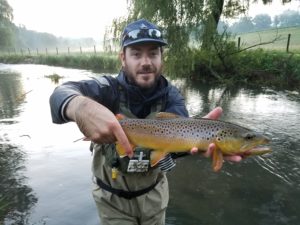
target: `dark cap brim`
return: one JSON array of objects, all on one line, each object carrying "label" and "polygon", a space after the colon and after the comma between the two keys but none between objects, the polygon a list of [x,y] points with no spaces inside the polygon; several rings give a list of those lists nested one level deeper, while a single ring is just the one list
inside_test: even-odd
[{"label": "dark cap brim", "polygon": [[168,43],[163,40],[154,39],[148,38],[144,38],[140,39],[131,41],[126,41],[128,42],[123,43],[122,47],[125,47],[136,44],[149,43],[156,43],[160,45],[160,46],[164,46],[168,44]]}]

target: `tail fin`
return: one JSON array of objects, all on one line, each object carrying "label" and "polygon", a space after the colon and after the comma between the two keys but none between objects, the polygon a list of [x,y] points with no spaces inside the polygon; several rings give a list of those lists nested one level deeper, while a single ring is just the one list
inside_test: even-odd
[{"label": "tail fin", "polygon": [[167,153],[162,151],[151,151],[150,159],[151,167],[155,166],[155,165],[167,155]]}]

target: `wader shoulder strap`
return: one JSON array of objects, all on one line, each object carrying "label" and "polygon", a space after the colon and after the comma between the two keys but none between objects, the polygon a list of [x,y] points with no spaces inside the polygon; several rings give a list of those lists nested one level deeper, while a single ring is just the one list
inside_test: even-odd
[{"label": "wader shoulder strap", "polygon": [[[131,118],[135,118],[137,116],[135,116],[131,113],[130,106],[130,99],[128,98],[128,94],[126,90],[119,84],[117,89],[119,93],[119,112],[120,112],[126,116]],[[165,95],[158,99],[156,103],[151,105],[151,110],[149,116],[146,117],[148,118],[152,118],[156,113],[165,111],[167,99],[167,94],[163,94]]]},{"label": "wader shoulder strap", "polygon": [[96,182],[100,188],[101,188],[107,191],[120,197],[122,197],[126,199],[130,199],[135,198],[147,193],[151,190],[157,185],[159,181],[156,181],[155,183],[148,187],[147,188],[136,191],[126,191],[119,189],[112,188],[112,187],[104,183],[101,179],[97,178],[96,177]]}]

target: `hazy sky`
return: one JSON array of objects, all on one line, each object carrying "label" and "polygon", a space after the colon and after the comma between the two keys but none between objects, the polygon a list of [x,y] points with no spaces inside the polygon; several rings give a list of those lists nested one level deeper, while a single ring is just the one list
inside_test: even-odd
[{"label": "hazy sky", "polygon": [[113,18],[126,13],[126,0],[7,0],[13,9],[14,18],[14,22],[16,25],[23,24],[28,29],[51,33],[57,36],[70,37],[92,37],[98,40],[102,37],[105,31],[105,27],[110,25]]},{"label": "hazy sky", "polygon": [[[14,22],[16,25],[23,24],[28,29],[35,30],[41,32],[46,32],[51,33],[57,36],[70,37],[92,37],[96,40],[102,39],[105,29],[105,27],[111,25],[112,19],[125,14],[127,1],[125,0],[7,0],[14,10]],[[280,14],[285,10],[290,9],[300,11],[300,0],[292,0],[292,3],[289,3],[283,6],[280,4],[281,0],[273,0],[274,4],[265,6],[261,4],[254,5],[250,8],[249,15],[254,16],[258,14],[266,13],[272,16]]]}]

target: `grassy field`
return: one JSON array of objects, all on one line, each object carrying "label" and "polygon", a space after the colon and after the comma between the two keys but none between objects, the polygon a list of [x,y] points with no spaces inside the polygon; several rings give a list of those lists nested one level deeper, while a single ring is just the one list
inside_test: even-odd
[{"label": "grassy field", "polygon": [[289,51],[291,52],[295,52],[300,53],[300,26],[297,27],[294,27],[277,29],[273,29],[262,31],[245,33],[236,35],[235,40],[237,41],[239,36],[241,39],[241,47],[242,49],[250,46],[258,44],[264,42],[270,42],[276,38],[280,39],[275,41],[275,42],[271,44],[257,46],[260,48],[271,50],[273,50],[286,51],[288,38],[288,34],[291,34],[290,40]]}]

